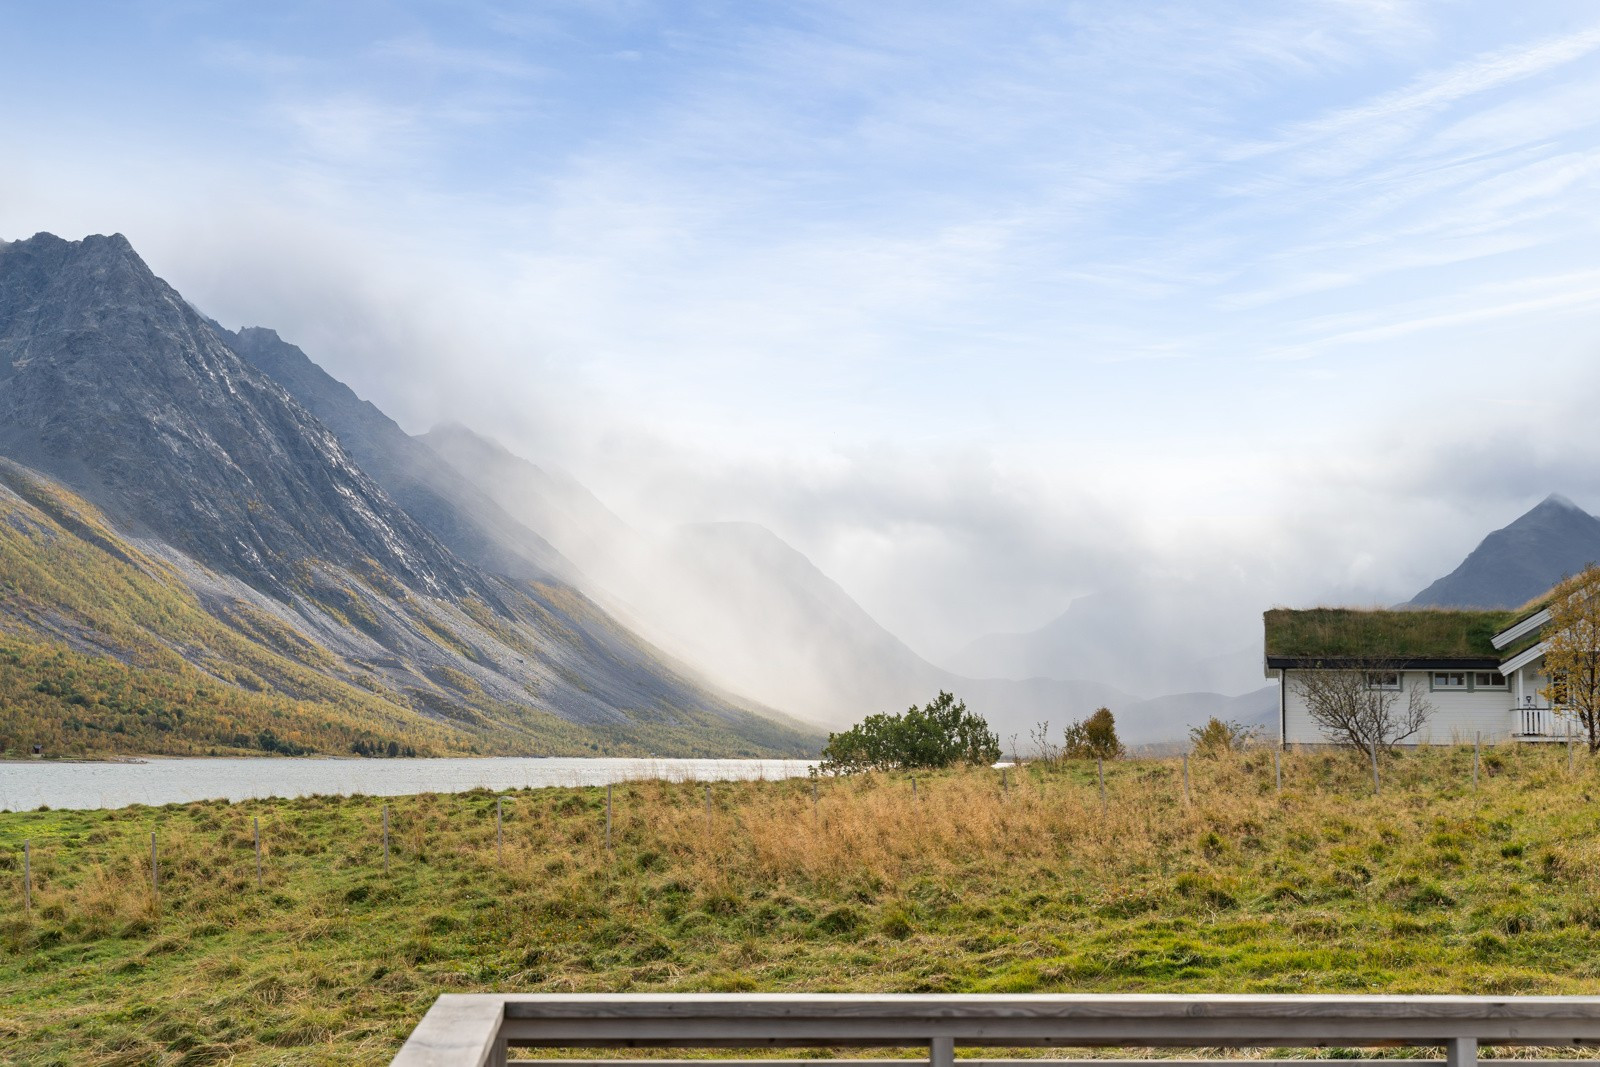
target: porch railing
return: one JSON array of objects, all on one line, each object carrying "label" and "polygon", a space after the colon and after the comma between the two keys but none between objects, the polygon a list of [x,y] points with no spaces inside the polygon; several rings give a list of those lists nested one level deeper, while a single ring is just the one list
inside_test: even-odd
[{"label": "porch railing", "polygon": [[[841,1060],[852,1067],[953,1067],[957,1048],[1084,1048],[1292,1049],[1406,1047],[1443,1050],[1444,1060],[1409,1061],[1471,1067],[1482,1045],[1570,1048],[1600,1044],[1600,997],[1132,995],[581,994],[447,994],[438,998],[392,1062],[393,1067],[501,1067],[511,1047],[569,1049],[706,1049],[851,1048],[920,1050],[925,1058]],[[684,1060],[540,1060],[545,1065],[682,1067]],[[962,1067],[1074,1065],[1107,1061],[962,1059]],[[728,1063],[819,1067],[819,1061],[697,1059],[695,1067],[725,1067]],[[1162,1059],[1150,1062],[1172,1067],[1217,1060]],[[1371,1062],[1391,1067],[1408,1061],[1340,1060],[1341,1067]],[[1277,1067],[1294,1061],[1252,1059],[1251,1067]]]}]

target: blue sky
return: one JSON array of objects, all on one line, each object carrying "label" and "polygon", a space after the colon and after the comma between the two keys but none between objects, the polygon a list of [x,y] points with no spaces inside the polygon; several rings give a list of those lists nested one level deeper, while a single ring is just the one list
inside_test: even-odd
[{"label": "blue sky", "polygon": [[1299,3],[555,3],[0,5],[0,237],[121,230],[179,290],[228,325],[270,324],[415,430],[457,417],[574,471],[641,524],[731,517],[765,522],[808,553],[917,647],[937,654],[985,631],[1037,626],[1092,589],[1155,582],[1195,588],[1224,622],[1186,621],[1252,641],[1260,608],[1279,602],[1402,600],[1450,566],[1483,534],[1555,490],[1600,509],[1600,443],[1591,426],[1600,328],[1600,10],[1589,4],[1343,0]]}]

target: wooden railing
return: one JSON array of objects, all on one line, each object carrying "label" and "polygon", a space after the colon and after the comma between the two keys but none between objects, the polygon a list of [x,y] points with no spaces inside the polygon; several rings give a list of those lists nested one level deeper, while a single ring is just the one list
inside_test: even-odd
[{"label": "wooden railing", "polygon": [[[1444,1061],[1449,1067],[1471,1067],[1482,1044],[1565,1049],[1600,1044],[1600,997],[1124,995],[579,994],[448,994],[439,997],[393,1061],[393,1067],[501,1067],[509,1047],[758,1050],[792,1047],[925,1050],[926,1059],[840,1060],[851,1067],[954,1067],[956,1048],[989,1049],[1009,1047],[1251,1049],[1443,1048]],[[1106,1061],[963,1059],[962,1067],[1101,1065]],[[681,1067],[683,1060],[542,1060],[545,1065]],[[820,1061],[700,1059],[695,1067],[723,1067],[730,1063],[819,1067]],[[1339,1060],[1341,1067],[1379,1062],[1388,1067],[1409,1061]],[[1161,1058],[1163,1067],[1219,1062]],[[1251,1067],[1275,1067],[1296,1061],[1251,1059]]]},{"label": "wooden railing", "polygon": [[1553,737],[1560,728],[1557,717],[1550,707],[1521,707],[1512,709],[1518,723],[1517,735],[1521,737]]}]

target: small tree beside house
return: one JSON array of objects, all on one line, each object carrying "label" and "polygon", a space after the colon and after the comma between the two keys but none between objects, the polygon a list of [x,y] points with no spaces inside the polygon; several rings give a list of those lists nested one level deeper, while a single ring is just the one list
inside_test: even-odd
[{"label": "small tree beside house", "polygon": [[1560,707],[1577,722],[1586,735],[1590,753],[1600,751],[1600,567],[1592,564],[1581,573],[1559,588],[1548,607],[1550,616],[1545,639],[1545,665],[1551,683],[1541,692],[1553,705]]},{"label": "small tree beside house", "polygon": [[1398,666],[1374,660],[1308,670],[1293,680],[1311,718],[1332,742],[1361,750],[1375,756],[1416,735],[1425,726],[1434,709],[1418,688],[1403,689]]}]

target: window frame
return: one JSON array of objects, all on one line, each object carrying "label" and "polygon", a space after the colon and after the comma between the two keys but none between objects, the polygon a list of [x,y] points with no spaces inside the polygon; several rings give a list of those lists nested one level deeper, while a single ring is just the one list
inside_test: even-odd
[{"label": "window frame", "polygon": [[[1404,687],[1404,671],[1364,671],[1364,688],[1368,691],[1395,692],[1402,691]],[[1393,677],[1393,684],[1388,684],[1378,679]]]},{"label": "window frame", "polygon": [[[1470,691],[1470,677],[1472,672],[1455,670],[1429,670],[1430,692],[1461,692]],[[1439,678],[1459,677],[1461,681],[1459,685],[1439,684]]]}]

